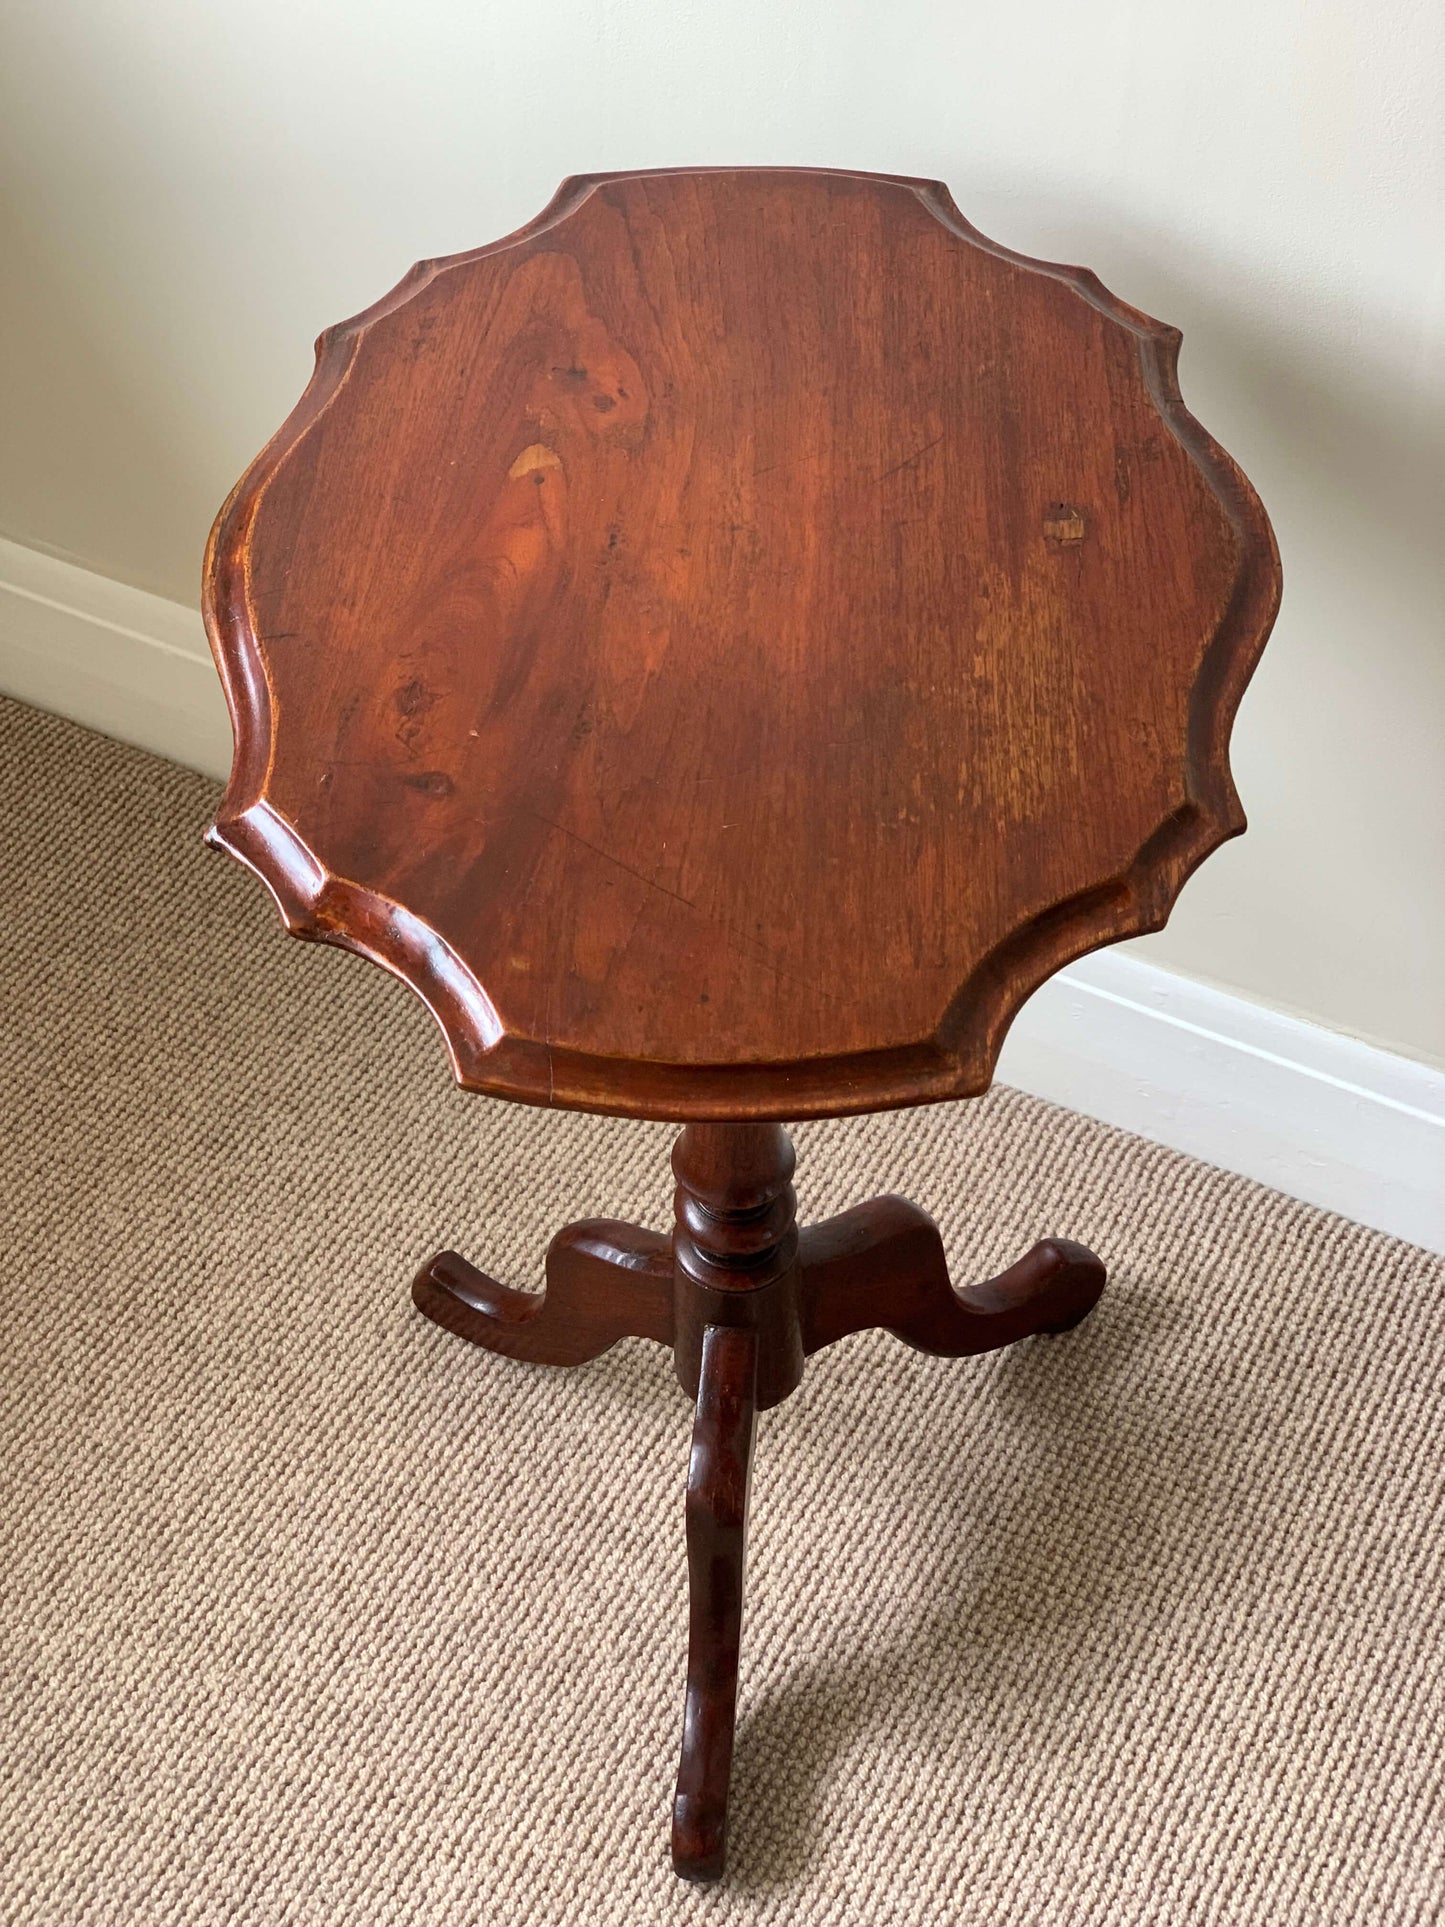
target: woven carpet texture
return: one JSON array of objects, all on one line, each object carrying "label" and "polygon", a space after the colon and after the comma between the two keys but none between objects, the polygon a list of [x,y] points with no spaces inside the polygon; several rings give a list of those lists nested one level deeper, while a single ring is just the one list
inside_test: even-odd
[{"label": "woven carpet texture", "polygon": [[691,1415],[662,1350],[633,1341],[573,1372],[518,1365],[465,1346],[415,1315],[406,1288],[417,1262],[447,1244],[514,1282],[535,1285],[550,1231],[593,1213],[669,1223],[668,1129],[508,1106],[458,1093],[430,1018],[405,989],[361,961],[285,939],[262,886],[198,841],[216,791],[201,778],[15,704],[0,705],[0,1117],[4,1371],[0,1385],[3,1749],[0,1759],[0,1920],[17,1923],[575,1924],[818,1923],[1415,1923],[1445,1919],[1445,1424],[1445,1266],[1416,1249],[1002,1087],[984,1100],[796,1130],[804,1217],[900,1189],[938,1216],[958,1279],[997,1270],[1046,1233],[1085,1240],[1110,1263],[1110,1289],[1084,1328],[978,1360],[934,1361],[873,1333],[819,1355],[798,1394],[759,1421],[729,1878],[706,1893],[676,1882],[666,1860],[687,1625],[681,1503]]}]

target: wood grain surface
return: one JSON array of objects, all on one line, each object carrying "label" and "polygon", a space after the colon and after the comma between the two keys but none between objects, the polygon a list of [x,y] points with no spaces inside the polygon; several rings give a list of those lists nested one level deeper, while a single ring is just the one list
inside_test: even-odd
[{"label": "wood grain surface", "polygon": [[221,511],[207,563],[206,617],[236,723],[236,768],[211,836],[263,875],[293,932],[359,949],[410,982],[434,1011],[463,1085],[528,1101],[658,1117],[774,1119],[879,1108],[982,1090],[1012,1014],[1044,976],[1091,947],[1159,926],[1191,868],[1244,823],[1226,762],[1229,725],[1278,604],[1279,568],[1266,518],[1246,480],[1182,407],[1174,376],[1178,334],[1115,300],[1086,272],[1027,261],[980,237],[935,183],[841,173],[723,169],[582,178],[509,240],[415,269],[387,299],[322,337],[308,392]]}]

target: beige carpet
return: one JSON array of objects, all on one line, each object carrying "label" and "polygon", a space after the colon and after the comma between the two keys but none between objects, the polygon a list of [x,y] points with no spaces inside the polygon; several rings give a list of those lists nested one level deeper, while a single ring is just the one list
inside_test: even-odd
[{"label": "beige carpet", "polygon": [[211,785],[14,704],[0,709],[0,1134],[3,1138],[3,1760],[0,1764],[0,1919],[30,1923],[618,1923],[1415,1923],[1444,1918],[1445,1266],[1410,1248],[1018,1094],[797,1133],[807,1215],[902,1187],[940,1216],[960,1274],[998,1266],[1046,1231],[1088,1240],[1112,1263],[1111,1289],[1088,1327],[981,1361],[933,1362],[873,1334],[815,1360],[802,1392],[761,1421],[729,1883],[703,1894],[675,1883],[665,1853],[683,1668],[682,1484],[690,1415],[661,1351],[633,1343],[571,1374],[493,1360],[426,1325],[406,1296],[414,1262],[448,1241],[518,1281],[536,1281],[543,1238],[566,1217],[606,1211],[667,1222],[666,1129],[547,1114],[461,1096],[423,1008],[376,969],[284,938],[260,885],[199,846]]}]

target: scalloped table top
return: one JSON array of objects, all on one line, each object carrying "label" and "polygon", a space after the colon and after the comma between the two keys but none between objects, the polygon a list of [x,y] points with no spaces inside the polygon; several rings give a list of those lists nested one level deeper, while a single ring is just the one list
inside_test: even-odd
[{"label": "scalloped table top", "polygon": [[1269,526],[1249,483],[1178,400],[1175,332],[1123,305],[1086,272],[1026,260],[981,237],[934,182],[804,170],[693,170],[572,180],[530,226],[490,247],[417,267],[376,307],[323,335],[307,394],[221,511],[207,564],[207,620],[236,726],[236,768],[211,835],[265,878],[294,933],[347,945],[385,964],[427,1000],[464,1086],[520,1100],[664,1118],[796,1118],[972,1094],[986,1087],[1007,1023],[1032,989],[1073,956],[1161,924],[1190,870],[1243,823],[1226,760],[1231,719],[1277,608],[1280,573]]}]

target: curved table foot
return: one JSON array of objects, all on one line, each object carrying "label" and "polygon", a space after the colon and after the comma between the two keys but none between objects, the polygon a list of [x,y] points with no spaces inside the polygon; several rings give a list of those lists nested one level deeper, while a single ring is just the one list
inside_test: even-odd
[{"label": "curved table foot", "polygon": [[1079,1323],[1097,1304],[1107,1279],[1103,1263],[1082,1245],[1059,1239],[1043,1240],[996,1278],[958,1290],[951,1285],[939,1230],[925,1211],[899,1197],[881,1197],[805,1230],[800,1243],[801,1311],[805,1349],[809,1354],[857,1330],[883,1327],[914,1348],[937,1355],[964,1356],[1002,1347],[1033,1334],[1062,1332]]},{"label": "curved table foot", "polygon": [[524,1361],[571,1366],[597,1357],[624,1336],[639,1336],[672,1345],[674,1333],[672,1246],[667,1236],[620,1222],[598,1219],[572,1224],[554,1236],[546,1257],[544,1293],[518,1291],[500,1284],[451,1251],[440,1252],[420,1268],[411,1292],[418,1310],[444,1329],[491,1351]]},{"label": "curved table foot", "polygon": [[728,1791],[734,1738],[750,1467],[755,1427],[758,1345],[755,1331],[711,1325],[705,1331],[686,1499],[686,1527],[690,1588],[689,1654],[681,1760],[673,1809],[672,1859],[675,1872],[697,1882],[720,1878],[725,1860]]}]

